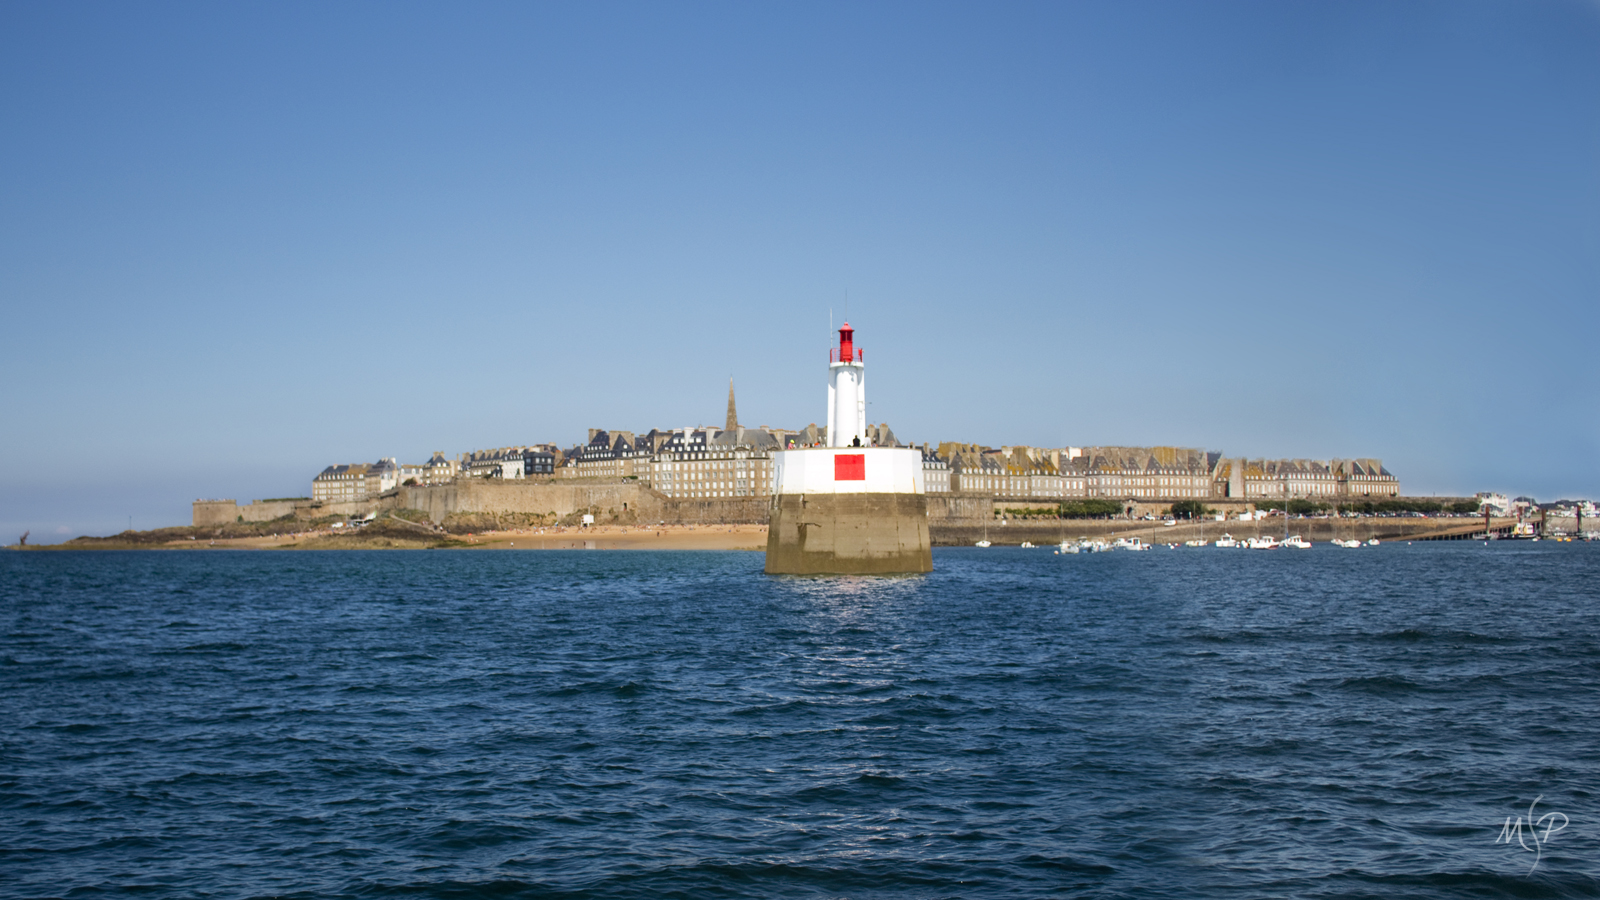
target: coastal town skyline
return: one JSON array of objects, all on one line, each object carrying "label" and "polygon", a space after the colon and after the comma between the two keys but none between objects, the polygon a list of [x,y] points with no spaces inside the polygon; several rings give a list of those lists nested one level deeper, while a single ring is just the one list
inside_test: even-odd
[{"label": "coastal town skyline", "polygon": [[42,542],[185,521],[194,496],[297,496],[324,465],[582,436],[590,426],[714,422],[728,377],[737,378],[744,419],[788,428],[823,419],[819,362],[845,317],[860,328],[874,375],[868,417],[911,439],[1039,447],[1176,445],[1272,459],[1380,457],[1414,495],[1600,496],[1596,289],[1600,289],[1600,108],[1600,11],[1592,4],[1152,4],[1133,5],[816,4],[793,8],[353,5],[329,9],[11,5],[0,39],[1,108],[18,138],[0,147],[1,372],[0,529]]},{"label": "coastal town skyline", "polygon": [[[1082,497],[1137,501],[1236,500],[1374,500],[1401,496],[1400,481],[1375,457],[1265,460],[1188,447],[1070,446],[1057,448],[1011,445],[996,447],[962,441],[908,442],[897,437],[887,422],[865,424],[866,447],[914,447],[922,451],[926,490],[931,493],[955,492],[999,499],[1048,504]],[[316,476],[306,497],[286,498],[332,504],[376,498],[399,487],[448,484],[464,479],[631,481],[656,490],[668,498],[705,499],[762,497],[771,494],[772,460],[776,451],[828,445],[828,426],[810,422],[803,429],[745,425],[738,417],[735,387],[731,379],[722,426],[699,425],[635,431],[589,427],[586,440],[567,446],[557,442],[531,442],[455,453],[433,450],[426,462],[401,462],[398,457],[380,457],[374,463],[332,463]],[[698,467],[725,469],[717,472],[674,472]]]},{"label": "coastal town skyline", "polygon": [[787,3],[504,0],[232,3],[3,0],[0,30],[0,694],[7,698],[0,833],[7,896],[510,897],[1168,898],[1590,895],[1600,879],[1593,754],[1600,741],[1600,605],[1592,601],[1600,532],[1600,0],[890,0]]}]

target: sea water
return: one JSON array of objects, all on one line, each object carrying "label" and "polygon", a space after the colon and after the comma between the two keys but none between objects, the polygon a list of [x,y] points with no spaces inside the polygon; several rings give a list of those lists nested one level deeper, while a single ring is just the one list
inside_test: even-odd
[{"label": "sea water", "polygon": [[1205,549],[1057,556],[1047,549],[938,549],[932,575],[902,578],[764,577],[761,554],[666,552],[44,552],[0,555],[0,897],[831,898],[1591,897],[1600,895],[1600,545],[1496,542],[1268,552]]}]

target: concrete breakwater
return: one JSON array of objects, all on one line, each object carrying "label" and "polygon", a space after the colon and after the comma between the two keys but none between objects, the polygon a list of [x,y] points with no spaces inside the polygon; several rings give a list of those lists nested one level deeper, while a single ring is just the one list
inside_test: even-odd
[{"label": "concrete breakwater", "polygon": [[780,494],[771,505],[765,569],[769,574],[895,574],[929,572],[932,566],[925,495],[910,493],[864,493],[856,494]]}]

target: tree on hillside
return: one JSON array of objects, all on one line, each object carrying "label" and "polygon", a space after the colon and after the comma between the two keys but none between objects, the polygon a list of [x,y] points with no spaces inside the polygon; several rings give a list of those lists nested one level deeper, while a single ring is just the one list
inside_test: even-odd
[{"label": "tree on hillside", "polygon": [[1062,518],[1076,519],[1089,518],[1109,518],[1122,513],[1122,505],[1118,501],[1102,499],[1083,499],[1066,501],[1060,504],[1060,514]]},{"label": "tree on hillside", "polygon": [[1175,518],[1190,519],[1214,514],[1215,510],[1206,506],[1201,500],[1182,500],[1172,504],[1169,514]]}]

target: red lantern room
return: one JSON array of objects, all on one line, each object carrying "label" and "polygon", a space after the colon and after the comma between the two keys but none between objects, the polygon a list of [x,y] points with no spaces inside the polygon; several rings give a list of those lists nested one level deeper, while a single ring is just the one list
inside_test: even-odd
[{"label": "red lantern room", "polygon": [[847,321],[839,330],[840,340],[838,349],[830,352],[830,362],[861,362],[863,356],[862,351],[854,348],[853,343],[853,330]]}]

